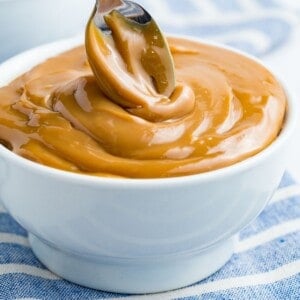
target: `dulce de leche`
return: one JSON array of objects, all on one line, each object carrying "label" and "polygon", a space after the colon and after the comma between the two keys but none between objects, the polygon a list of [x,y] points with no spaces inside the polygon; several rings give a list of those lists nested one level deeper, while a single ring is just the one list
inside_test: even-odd
[{"label": "dulce de leche", "polygon": [[[101,176],[136,178],[150,178],[173,177],[201,173],[231,165],[250,157],[263,150],[276,139],[283,125],[286,107],[286,96],[282,87],[270,72],[258,63],[242,55],[222,48],[180,38],[169,38],[168,41],[175,66],[176,77],[175,90],[169,95],[164,95],[147,83],[142,86],[127,85],[128,90],[115,90],[111,92],[118,94],[117,100],[106,96],[97,79],[97,70],[91,69],[91,60],[88,61],[85,47],[81,46],[47,60],[0,89],[0,142],[10,150],[23,157],[44,165],[72,172]],[[93,55],[97,44],[89,43],[88,55]],[[118,82],[118,70],[111,79]],[[128,83],[134,77],[130,76],[124,82]],[[139,76],[135,68],[134,79]],[[127,71],[124,66],[121,74]],[[97,54],[93,59],[97,61]]]}]

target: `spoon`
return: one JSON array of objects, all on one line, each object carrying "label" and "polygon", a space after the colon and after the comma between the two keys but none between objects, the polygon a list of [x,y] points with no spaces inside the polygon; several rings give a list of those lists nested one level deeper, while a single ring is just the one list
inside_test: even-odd
[{"label": "spoon", "polygon": [[126,0],[97,0],[97,10],[94,19],[99,29],[106,33],[111,34],[111,30],[107,25],[103,17],[108,14],[113,10],[117,11],[125,17],[134,21],[140,24],[145,24],[151,22],[152,18],[146,10],[138,4],[134,2]]},{"label": "spoon", "polygon": [[141,94],[148,96],[149,103],[155,101],[154,98],[159,97],[169,98],[175,89],[175,80],[173,59],[167,42],[161,31],[156,23],[147,11],[138,4],[134,2],[126,0],[97,0],[94,11],[87,27],[86,38],[86,49],[90,64],[94,72],[97,81],[103,92],[114,101],[126,108],[130,108],[145,107],[145,98]]}]

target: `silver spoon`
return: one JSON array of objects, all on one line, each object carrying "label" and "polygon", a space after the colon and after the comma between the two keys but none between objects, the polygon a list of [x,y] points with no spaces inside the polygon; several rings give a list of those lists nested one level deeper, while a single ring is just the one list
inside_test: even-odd
[{"label": "silver spoon", "polygon": [[108,14],[115,9],[117,11],[127,18],[136,22],[140,24],[145,24],[151,22],[152,18],[148,12],[142,7],[138,4],[134,2],[126,0],[97,0],[97,11],[94,19],[99,29],[108,34],[112,33],[110,29],[107,25],[103,17]]}]

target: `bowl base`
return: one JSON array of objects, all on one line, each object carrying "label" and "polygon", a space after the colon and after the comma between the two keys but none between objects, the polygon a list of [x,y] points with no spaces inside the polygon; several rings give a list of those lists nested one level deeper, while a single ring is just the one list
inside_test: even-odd
[{"label": "bowl base", "polygon": [[100,290],[119,293],[134,294],[156,293],[180,288],[197,282],[207,277],[215,272],[219,269],[229,260],[232,255],[233,251],[234,238],[220,242],[209,248],[197,253],[159,258],[137,259],[139,260],[107,257],[92,258],[76,255],[63,251],[48,244],[29,233],[29,240],[34,253],[41,262],[53,272],[69,281],[76,283],[83,286]]}]

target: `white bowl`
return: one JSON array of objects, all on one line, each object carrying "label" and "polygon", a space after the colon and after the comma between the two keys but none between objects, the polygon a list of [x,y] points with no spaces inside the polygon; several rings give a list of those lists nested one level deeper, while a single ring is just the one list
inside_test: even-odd
[{"label": "white bowl", "polygon": [[61,38],[65,38],[80,33],[84,28],[95,2],[94,0],[4,0],[0,0],[0,62],[20,52],[38,45],[50,42]]},{"label": "white bowl", "polygon": [[[284,172],[289,145],[296,118],[293,100],[289,99],[288,112],[284,127],[278,138],[267,148],[255,156],[229,167],[206,173],[178,178],[137,180],[129,179],[100,178],[69,173],[43,166],[25,159],[0,146],[0,196],[6,207],[13,216],[29,233],[30,242],[37,257],[53,272],[69,280],[85,286],[108,291],[130,293],[144,293],[164,291],[181,287],[194,283],[213,273],[226,263],[233,253],[233,237],[246,225],[260,213],[277,187]],[[18,75],[48,57],[78,44],[79,40],[68,40],[37,48],[9,60],[0,67],[0,85],[5,84]]]}]

